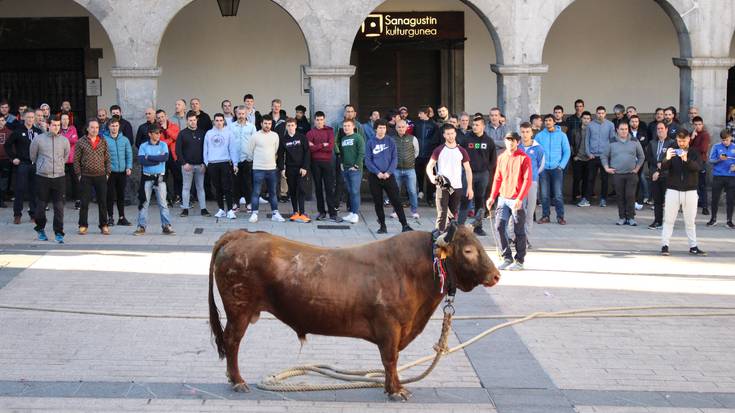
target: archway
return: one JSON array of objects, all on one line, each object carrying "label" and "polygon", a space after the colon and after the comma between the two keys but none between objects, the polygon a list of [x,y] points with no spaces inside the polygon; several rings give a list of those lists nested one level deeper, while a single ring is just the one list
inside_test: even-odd
[{"label": "archway", "polygon": [[[634,0],[579,0],[574,2],[559,15],[548,34],[543,53],[544,62],[549,65],[549,72],[545,75],[542,96],[542,111],[550,111],[555,104],[570,106],[576,98],[583,98],[590,107],[604,105],[610,110],[616,104],[635,105],[641,113],[652,113],[656,107],[672,105],[679,106],[681,102],[689,102],[689,97],[680,97],[680,86],[682,82],[679,71],[672,63],[672,57],[691,57],[691,45],[686,28],[678,13],[667,1],[645,2]],[[605,16],[605,19],[590,19],[592,15]]]},{"label": "archway", "polygon": [[[36,66],[33,72],[22,66],[0,64],[0,89],[14,110],[21,101],[34,107],[47,102],[55,112],[63,100],[71,101],[77,124],[83,124],[85,118],[94,116],[98,107],[108,107],[116,102],[115,82],[110,75],[110,70],[115,64],[115,54],[108,34],[94,15],[73,0],[38,0],[33,2],[33,7],[29,7],[26,0],[3,0],[2,5],[2,16],[3,34],[0,38],[0,44],[6,64],[15,60],[8,56],[24,56],[15,63],[24,61]],[[99,93],[87,93],[86,80],[100,78]]]},{"label": "archway", "polygon": [[241,104],[244,93],[252,93],[256,99],[256,108],[264,113],[270,111],[270,101],[275,98],[283,100],[283,107],[290,115],[299,103],[308,107],[309,97],[304,87],[302,66],[309,64],[309,54],[304,36],[297,22],[276,2],[269,0],[254,0],[240,3],[238,16],[223,18],[216,3],[204,0],[195,0],[179,11],[171,20],[163,35],[158,52],[158,64],[163,71],[158,81],[158,106],[172,111],[177,98],[200,97],[204,111],[212,113],[220,111],[220,102],[225,99],[231,99],[234,105]]},{"label": "archway", "polygon": [[[384,111],[406,105],[414,118],[420,105],[448,104],[452,111],[487,112],[489,108],[497,104],[497,85],[495,73],[490,71],[490,65],[502,61],[497,34],[488,17],[471,2],[457,0],[449,1],[388,0],[379,4],[365,20],[368,29],[359,26],[353,44],[351,63],[357,67],[356,73],[351,80],[351,101],[357,105],[361,117],[367,117],[372,110]],[[383,32],[378,36],[369,36],[371,19],[383,19]],[[414,27],[407,19],[416,18]],[[424,25],[420,20],[425,18],[429,19]],[[402,24],[394,19],[404,19]],[[417,32],[424,29],[430,32]]]}]

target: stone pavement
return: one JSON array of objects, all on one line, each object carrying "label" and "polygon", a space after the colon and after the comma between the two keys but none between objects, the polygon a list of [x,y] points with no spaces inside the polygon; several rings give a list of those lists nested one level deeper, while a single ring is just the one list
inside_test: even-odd
[{"label": "stone pavement", "polygon": [[[396,234],[401,226],[389,218],[389,235],[378,235],[371,203],[363,203],[361,223],[334,230],[334,224],[271,223],[261,211],[261,222],[249,225],[245,213],[233,221],[199,217],[174,218],[175,237],[159,234],[157,209],[153,207],[148,235],[132,237],[132,227],[113,227],[111,236],[75,234],[77,211],[66,208],[67,243],[63,245],[36,241],[30,224],[12,225],[12,211],[0,209],[0,306],[39,309],[43,311],[0,308],[0,411],[240,411],[359,412],[363,411],[534,412],[735,412],[735,318],[598,318],[531,321],[497,333],[443,360],[429,378],[409,386],[415,396],[407,403],[387,403],[381,389],[334,392],[234,394],[226,384],[224,362],[218,360],[209,335],[206,298],[209,255],[213,242],[227,230],[243,228],[263,230],[314,244],[339,247],[372,241]],[[681,224],[676,228],[671,257],[658,257],[660,233],[642,227],[615,227],[616,207],[567,208],[568,226],[536,225],[525,272],[505,273],[498,287],[457,295],[458,315],[524,315],[531,312],[614,306],[675,305],[735,306],[735,232],[724,227],[705,228],[706,217],[698,217],[700,247],[710,253],[706,258],[688,256]],[[266,313],[257,324],[249,328],[240,350],[241,368],[248,382],[257,383],[265,376],[298,363],[325,363],[347,368],[380,366],[378,350],[371,344],[351,339],[311,336],[302,348],[293,332]],[[440,329],[439,314],[400,356],[403,363],[430,353]],[[449,343],[453,346],[504,320],[457,320]],[[422,219],[411,224],[422,231],[432,229],[433,210],[421,208]],[[495,259],[492,236],[481,240]],[[639,224],[650,223],[651,211],[640,212]],[[108,315],[77,314],[73,311],[104,313]]]}]

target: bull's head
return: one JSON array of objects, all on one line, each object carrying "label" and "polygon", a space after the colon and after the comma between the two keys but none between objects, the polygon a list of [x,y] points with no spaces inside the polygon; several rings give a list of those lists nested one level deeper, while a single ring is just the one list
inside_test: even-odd
[{"label": "bull's head", "polygon": [[458,226],[453,222],[446,232],[437,237],[436,243],[440,253],[445,254],[449,265],[449,270],[456,279],[458,288],[466,293],[475,287],[481,284],[487,287],[493,287],[500,279],[500,274],[473,231],[463,225]]}]

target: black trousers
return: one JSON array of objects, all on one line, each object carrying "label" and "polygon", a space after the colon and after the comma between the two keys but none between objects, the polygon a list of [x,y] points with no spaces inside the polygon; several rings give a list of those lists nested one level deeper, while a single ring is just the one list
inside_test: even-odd
[{"label": "black trousers", "polygon": [[288,188],[288,194],[292,205],[293,211],[302,214],[305,212],[305,194],[304,189],[301,184],[300,168],[288,167],[285,169]]},{"label": "black trousers", "polygon": [[405,226],[407,222],[400,199],[400,193],[398,185],[394,175],[390,175],[389,179],[379,179],[376,174],[368,173],[368,181],[378,221],[381,226],[385,225],[385,214],[383,204],[383,192],[385,191],[394,210],[398,216],[400,223]]},{"label": "black trousers", "polygon": [[514,212],[512,208],[516,201],[499,198],[495,213],[496,219],[494,231],[497,231],[501,252],[505,260],[512,261],[513,257],[510,241],[508,239],[508,226],[509,220],[513,220],[513,225],[516,247],[516,254],[515,258],[520,264],[524,263],[525,257],[527,250],[527,235],[525,231],[526,213],[525,208],[521,208]]},{"label": "black trousers", "polygon": [[450,219],[450,213],[454,219],[458,219],[458,208],[464,195],[464,189],[455,189],[451,195],[450,195],[448,190],[444,189],[436,191],[436,200],[437,220],[435,226],[437,230],[444,232],[448,226]]},{"label": "black trousers", "polygon": [[250,161],[243,161],[238,163],[238,174],[233,176],[233,199],[235,203],[238,203],[240,198],[245,198],[247,204],[249,204],[251,199],[253,188],[253,180],[252,173],[253,163]]},{"label": "black trousers", "polygon": [[107,225],[107,208],[106,204],[107,198],[107,178],[104,176],[82,176],[80,182],[80,189],[81,203],[79,213],[79,219],[78,223],[79,227],[88,227],[88,210],[92,195],[92,188],[94,188],[98,205],[98,223],[99,229]]},{"label": "black trousers", "polygon": [[702,208],[708,208],[708,201],[706,189],[707,172],[705,168],[704,170],[700,171],[698,177],[698,186],[697,190],[698,196],[698,206]]},{"label": "black trousers", "polygon": [[663,224],[663,212],[667,181],[666,178],[659,176],[658,180],[651,182],[651,191],[654,203],[654,222],[659,224]]},{"label": "black trousers", "polygon": [[166,170],[167,182],[171,179],[173,186],[168,186],[168,183],[166,188],[173,188],[173,191],[167,192],[167,196],[169,201],[173,202],[176,198],[181,199],[183,184],[183,179],[181,171],[181,164],[177,161],[172,160],[174,159],[169,159],[166,163]]},{"label": "black trousers", "polygon": [[572,200],[574,201],[579,196],[588,199],[589,197],[588,185],[589,175],[589,161],[585,160],[574,160],[572,164],[573,181],[572,190]]},{"label": "black trousers", "polygon": [[597,157],[588,161],[588,180],[587,195],[590,196],[594,193],[594,188],[597,177],[598,171],[600,175],[601,185],[599,200],[607,199],[608,191],[608,175],[603,166],[599,157]]},{"label": "black trousers", "polygon": [[65,164],[65,177],[67,185],[67,190],[71,190],[67,194],[71,200],[76,201],[80,200],[79,189],[79,181],[78,177],[74,171],[73,164],[74,163]]},{"label": "black trousers", "polygon": [[14,212],[14,216],[18,217],[22,216],[23,202],[27,196],[29,199],[29,216],[33,218],[35,216],[36,206],[36,182],[37,178],[35,172],[35,165],[20,163],[15,169],[15,185],[14,189],[15,197],[13,206]]},{"label": "black trousers", "polygon": [[125,205],[125,190],[127,183],[127,176],[125,172],[111,172],[111,173],[107,181],[107,191],[106,204],[108,217],[112,218],[114,215],[114,206],[116,202],[119,218],[125,217],[124,207]]},{"label": "black trousers", "polygon": [[336,156],[335,159],[335,207],[339,206],[343,200],[347,202],[349,198],[347,193],[346,186],[342,173],[341,168],[342,163],[341,156]]},{"label": "black trousers", "polygon": [[[323,214],[328,212],[330,216],[336,215],[336,203],[334,191],[335,189],[335,165],[330,161],[326,162],[322,161],[313,161],[311,166],[316,196],[318,213]],[[325,194],[326,196],[326,206],[329,210],[325,209]]]},{"label": "black trousers", "polygon": [[215,189],[215,197],[219,208],[226,211],[232,207],[232,170],[229,162],[221,162],[217,163],[211,163],[207,166],[210,173],[212,183]]},{"label": "black trousers", "polygon": [[45,209],[50,200],[53,204],[53,229],[55,234],[64,235],[63,227],[64,215],[65,183],[65,177],[50,178],[37,176],[38,192],[38,203],[35,214],[35,219],[36,223],[35,230],[38,231],[44,230],[47,222]]},{"label": "black trousers", "polygon": [[[475,223],[475,228],[482,228],[482,222],[484,218],[486,204],[484,195],[487,191],[487,187],[489,182],[489,171],[473,171],[472,176],[472,187],[474,195],[473,199],[471,200],[463,196],[460,202],[460,210],[458,218],[458,224],[464,224],[468,215],[469,205],[472,203],[476,218]],[[466,184],[466,179],[463,177],[463,183]]]},{"label": "black trousers", "polygon": [[12,162],[8,159],[2,159],[0,162],[0,203],[3,203],[5,201],[7,193],[10,187],[10,178],[12,167]]},{"label": "black trousers", "polygon": [[635,215],[635,211],[636,189],[638,181],[638,177],[636,173],[624,173],[622,174],[613,174],[613,181],[615,190],[617,194],[617,200],[619,219],[634,219]]},{"label": "black trousers", "polygon": [[712,220],[716,220],[719,204],[720,197],[723,190],[726,194],[726,211],[727,221],[731,223],[733,216],[733,211],[735,204],[735,177],[729,176],[714,176],[712,184],[711,217]]},{"label": "black trousers", "polygon": [[424,193],[424,199],[428,201],[429,200],[434,198],[434,194],[436,189],[434,185],[429,182],[426,173],[426,167],[430,159],[428,158],[417,158],[415,161],[415,168],[417,180],[418,191]]}]

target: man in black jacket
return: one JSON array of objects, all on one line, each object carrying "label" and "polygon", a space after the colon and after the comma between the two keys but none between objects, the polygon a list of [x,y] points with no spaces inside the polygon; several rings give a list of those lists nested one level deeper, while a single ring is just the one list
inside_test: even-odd
[{"label": "man in black jacket", "polygon": [[649,225],[648,229],[661,229],[663,221],[663,207],[667,184],[667,174],[661,170],[662,162],[668,149],[676,144],[673,139],[668,138],[668,129],[664,121],[655,122],[656,130],[656,137],[651,140],[645,153],[649,171],[651,176],[651,192],[654,204],[654,219],[653,223]]},{"label": "man in black jacket", "polygon": [[307,178],[307,172],[310,168],[310,156],[309,143],[306,137],[302,134],[297,132],[297,120],[293,118],[287,118],[285,126],[285,135],[279,136],[280,142],[277,160],[283,165],[279,165],[279,169],[285,167],[285,172],[288,188],[288,194],[292,204],[293,212],[289,220],[293,222],[307,223],[312,221],[305,212],[305,204],[306,188],[303,180]]},{"label": "man in black jacket", "polygon": [[676,133],[676,146],[667,149],[661,168],[662,171],[668,172],[667,189],[666,191],[661,255],[669,256],[669,243],[680,207],[682,209],[685,228],[689,244],[689,254],[705,257],[705,252],[699,249],[697,245],[695,220],[697,211],[699,172],[702,167],[703,160],[697,150],[690,148],[691,135],[688,130],[682,129]]},{"label": "man in black jacket", "polygon": [[189,111],[187,114],[187,127],[179,132],[176,143],[176,152],[181,165],[183,185],[182,194],[182,211],[179,216],[184,217],[188,216],[188,210],[190,206],[190,201],[192,180],[195,184],[197,197],[202,217],[211,215],[206,208],[206,204],[204,186],[204,177],[206,169],[203,158],[203,150],[205,131],[197,127],[198,118],[195,112]]},{"label": "man in black jacket", "polygon": [[192,98],[190,101],[191,110],[196,114],[197,118],[197,128],[203,130],[205,133],[214,127],[210,116],[205,112],[201,110],[201,103],[199,98]]},{"label": "man in black jacket", "polygon": [[148,133],[150,128],[154,125],[156,125],[156,111],[152,108],[148,107],[145,111],[145,122],[139,126],[136,133],[135,142],[135,147],[139,148],[143,143],[148,142],[149,138]]},{"label": "man in black jacket", "polygon": [[497,154],[494,142],[485,132],[485,120],[482,116],[473,118],[471,132],[463,138],[460,144],[468,153],[470,160],[470,166],[472,170],[472,184],[473,191],[476,195],[473,200],[463,197],[461,201],[458,220],[459,224],[464,224],[468,214],[470,202],[474,202],[474,214],[475,218],[474,227],[475,234],[482,236],[487,235],[482,228],[482,223],[484,216],[485,199],[484,195],[493,177],[497,161]]},{"label": "man in black jacket", "polygon": [[23,114],[24,123],[16,128],[15,130],[5,142],[5,150],[8,156],[15,168],[15,198],[13,207],[14,213],[14,224],[20,224],[22,215],[23,203],[26,196],[29,196],[29,215],[32,221],[35,215],[36,203],[36,172],[31,160],[29,151],[31,143],[35,137],[43,133],[40,129],[34,126],[36,119],[33,111],[28,111]]},{"label": "man in black jacket", "polygon": [[418,114],[418,119],[414,124],[414,135],[417,139],[419,143],[419,153],[415,163],[415,167],[419,194],[419,198],[424,198],[430,206],[433,206],[435,187],[428,182],[426,174],[426,167],[433,151],[441,142],[438,138],[436,132],[436,124],[428,117],[428,107],[420,107]]}]

